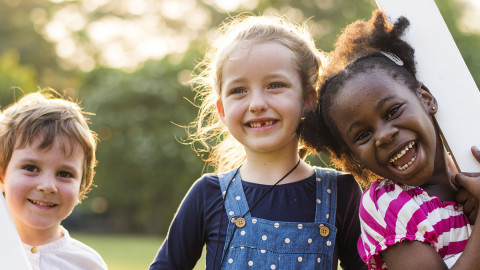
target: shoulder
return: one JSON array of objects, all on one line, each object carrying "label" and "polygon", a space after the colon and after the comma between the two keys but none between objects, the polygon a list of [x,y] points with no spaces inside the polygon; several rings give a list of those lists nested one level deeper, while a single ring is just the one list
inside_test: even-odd
[{"label": "shoulder", "polygon": [[416,210],[417,207],[412,207],[417,203],[414,199],[423,193],[419,188],[402,185],[390,180],[382,179],[372,183],[370,187],[366,190],[362,196],[360,209],[369,212],[377,211],[386,212],[397,212],[401,210],[405,211],[407,209]]},{"label": "shoulder", "polygon": [[359,184],[353,176],[353,175],[332,169],[328,168],[314,167],[317,173],[320,172],[318,173],[329,175],[333,175],[335,178],[337,185],[337,189],[339,190],[338,195],[342,195],[341,194],[349,196],[353,193],[356,194],[361,194],[362,190]]},{"label": "shoulder", "polygon": [[437,236],[435,231],[431,223],[428,219],[429,211],[423,207],[424,203],[424,193],[418,187],[410,187],[398,184],[390,180],[377,180],[363,193],[360,205],[359,212],[362,230],[362,235],[358,243],[359,251],[363,259],[373,265],[382,262],[379,252],[385,250],[390,246],[405,240],[425,242],[433,244]]},{"label": "shoulder", "polygon": [[64,237],[65,237],[65,244],[61,251],[64,254],[58,257],[63,257],[71,263],[72,265],[76,263],[85,269],[93,269],[98,270],[102,269],[107,269],[107,266],[100,254],[95,250],[89,246],[69,236],[67,231]]}]

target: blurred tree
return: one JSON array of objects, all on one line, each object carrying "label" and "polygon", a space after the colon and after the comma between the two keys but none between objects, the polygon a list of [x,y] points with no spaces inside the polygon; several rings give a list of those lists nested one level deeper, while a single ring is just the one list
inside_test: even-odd
[{"label": "blurred tree", "polygon": [[[187,71],[188,75],[193,63],[189,57],[179,64],[172,65],[167,58],[161,61],[148,62],[140,69],[132,73],[109,69],[101,69],[95,70],[86,75],[80,94],[84,99],[87,111],[96,112],[96,116],[92,117],[92,128],[97,131],[101,141],[97,152],[99,162],[95,182],[99,187],[93,190],[90,197],[99,196],[107,200],[109,206],[103,216],[108,217],[111,222],[108,227],[109,231],[164,233],[186,189],[200,174],[202,168],[201,160],[195,157],[190,147],[182,145],[176,140],[185,134],[184,129],[174,124],[185,124],[195,117],[191,104],[184,97],[193,98],[189,86],[179,83],[189,78],[180,77]],[[96,206],[85,202],[91,208]]]}]

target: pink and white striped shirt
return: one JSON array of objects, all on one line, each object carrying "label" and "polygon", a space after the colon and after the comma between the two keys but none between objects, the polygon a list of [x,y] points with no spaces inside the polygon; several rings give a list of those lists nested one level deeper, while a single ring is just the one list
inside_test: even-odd
[{"label": "pink and white striped shirt", "polygon": [[463,212],[462,207],[453,202],[442,202],[437,196],[430,196],[419,187],[409,186],[389,180],[377,180],[363,194],[359,212],[362,230],[362,234],[357,246],[361,258],[369,265],[369,269],[388,269],[378,253],[391,246],[404,240],[425,242],[433,246],[449,267],[453,265],[464,249],[471,233],[471,227],[468,222],[468,218]]}]

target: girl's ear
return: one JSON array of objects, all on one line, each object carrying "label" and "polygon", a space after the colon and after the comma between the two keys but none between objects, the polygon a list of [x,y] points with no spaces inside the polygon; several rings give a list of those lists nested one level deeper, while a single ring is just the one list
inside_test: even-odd
[{"label": "girl's ear", "polygon": [[224,111],[223,104],[219,98],[216,103],[217,111],[223,124],[225,124],[225,115]]},{"label": "girl's ear", "polygon": [[316,99],[317,99],[317,95],[315,90],[310,90],[307,94],[304,99],[304,111],[311,111],[315,109]]},{"label": "girl's ear", "polygon": [[350,158],[354,163],[358,165],[358,167],[362,168],[362,169],[364,168],[362,163],[353,153],[349,152],[348,153],[348,154]]},{"label": "girl's ear", "polygon": [[421,84],[419,88],[417,90],[417,94],[423,104],[424,104],[425,108],[430,115],[435,115],[438,110],[438,104],[435,98],[424,84]]}]

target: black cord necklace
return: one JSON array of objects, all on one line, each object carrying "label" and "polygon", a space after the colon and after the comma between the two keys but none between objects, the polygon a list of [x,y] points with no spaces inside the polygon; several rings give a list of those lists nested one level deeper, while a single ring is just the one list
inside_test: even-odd
[{"label": "black cord necklace", "polygon": [[[244,217],[269,193],[273,190],[274,187],[278,184],[296,169],[300,163],[301,159],[299,159],[295,166],[266,191],[248,210],[248,211],[243,214],[242,217],[237,218],[235,222],[236,225],[233,231],[227,246],[226,246],[225,250],[228,251],[232,240],[237,228],[243,228],[246,224]],[[215,270],[216,259],[218,252],[218,245],[220,237],[221,225],[221,221],[223,210],[225,207],[225,201],[220,214],[220,219],[216,251],[214,259],[213,268],[211,268]],[[224,198],[227,198],[228,191],[231,184],[235,178],[241,166],[237,168],[237,169],[228,184],[225,193]],[[220,269],[223,264],[225,258],[222,254],[222,259],[219,268]]]}]

